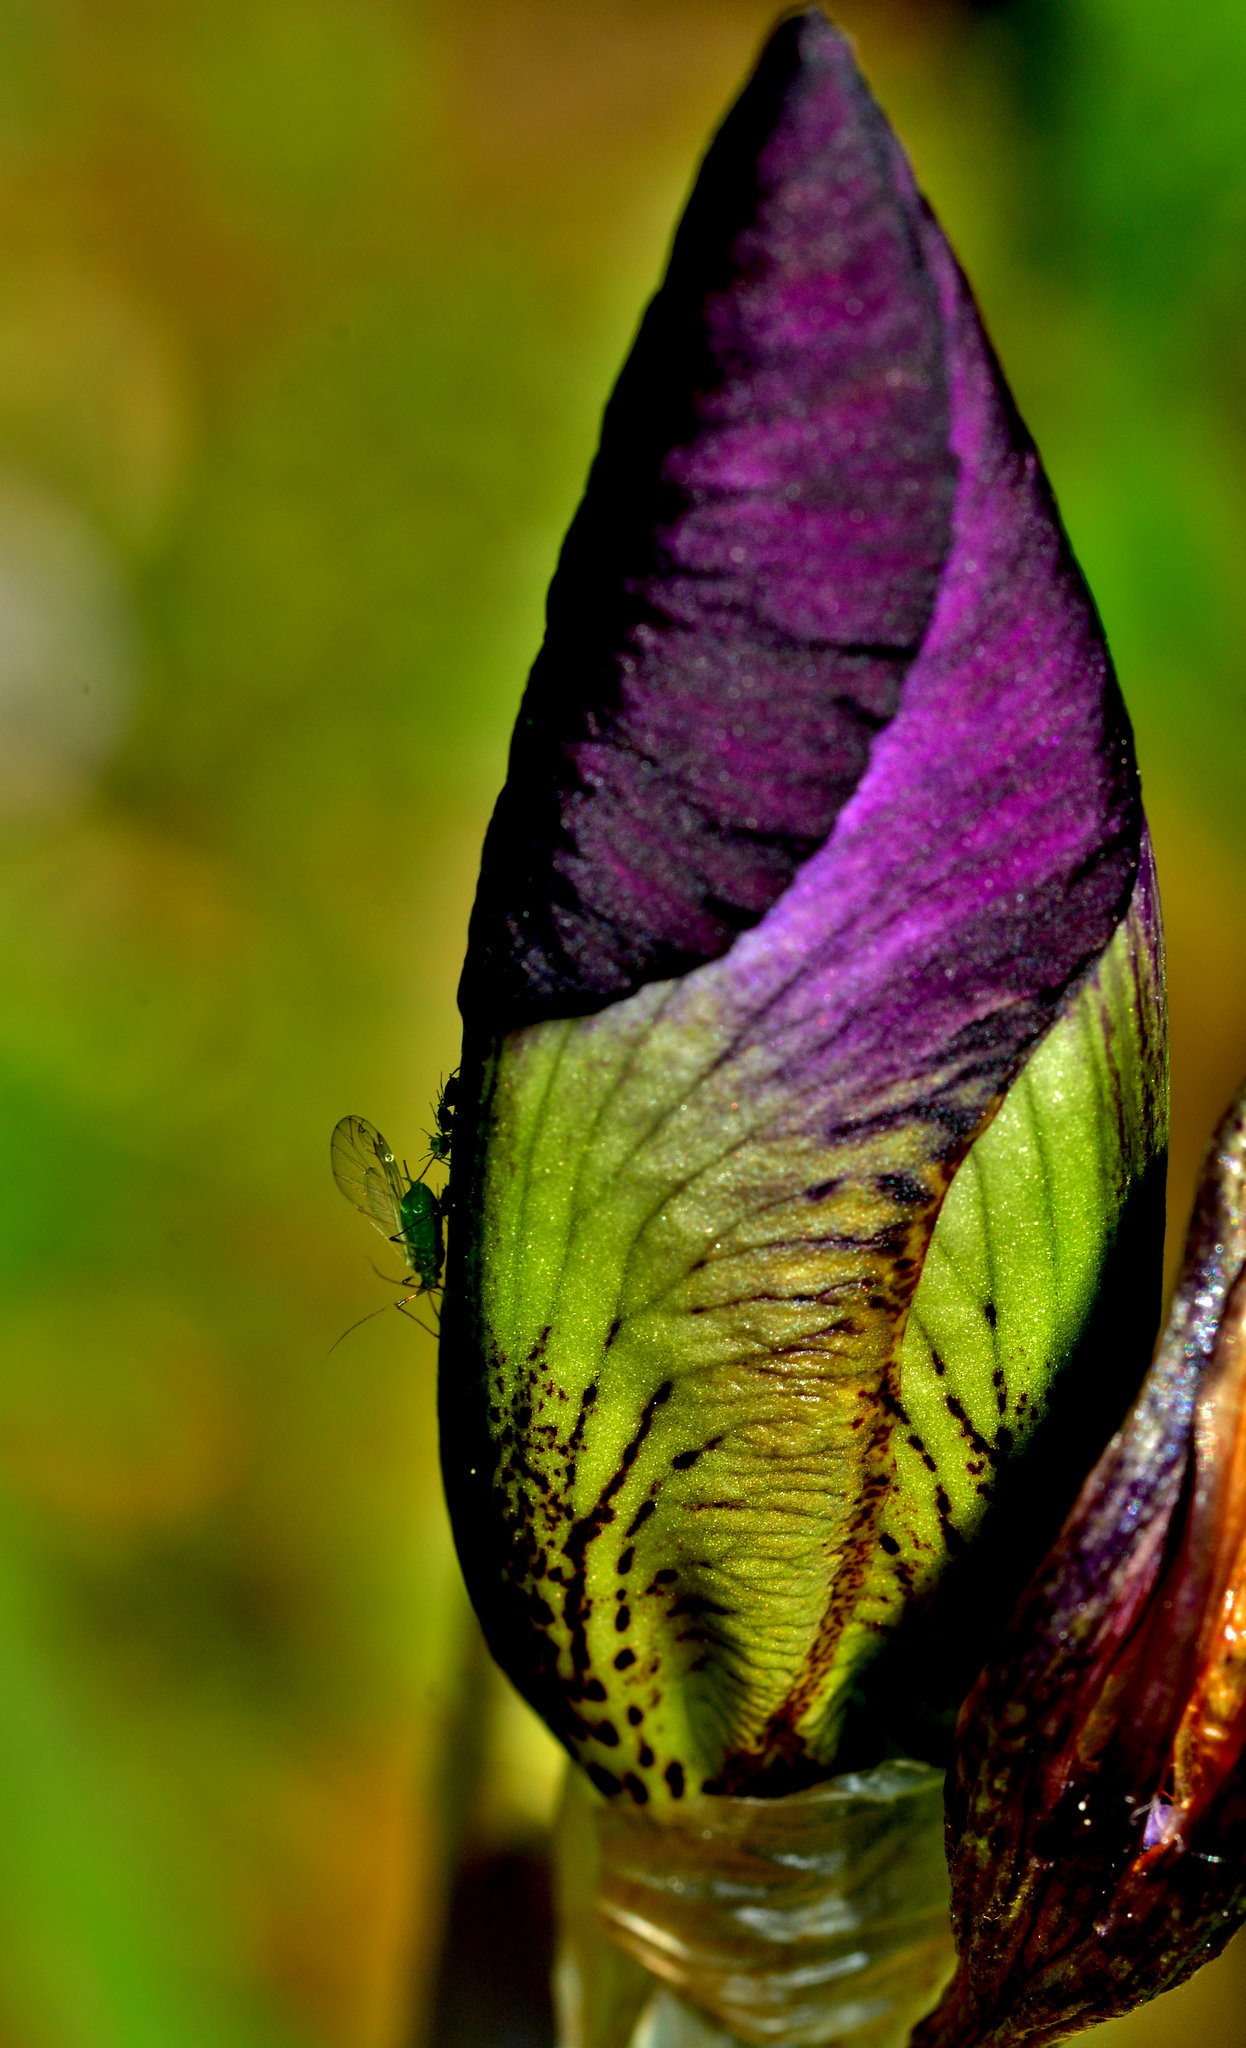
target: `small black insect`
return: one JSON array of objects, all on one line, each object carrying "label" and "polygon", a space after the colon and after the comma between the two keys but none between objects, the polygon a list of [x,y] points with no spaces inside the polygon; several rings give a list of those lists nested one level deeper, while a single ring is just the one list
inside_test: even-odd
[{"label": "small black insect", "polygon": [[455,1117],[458,1100],[458,1070],[455,1070],[441,1088],[433,1110],[434,1130],[428,1136],[430,1160],[448,1164],[450,1159]]}]

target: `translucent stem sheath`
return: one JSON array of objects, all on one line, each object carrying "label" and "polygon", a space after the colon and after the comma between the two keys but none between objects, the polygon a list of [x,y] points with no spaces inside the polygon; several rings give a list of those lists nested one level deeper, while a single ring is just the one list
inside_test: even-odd
[{"label": "translucent stem sheath", "polygon": [[903,2048],[912,2025],[934,2002],[952,1967],[940,1772],[924,1765],[895,1760],[782,1799],[702,1798],[655,1812],[600,1799],[579,1769],[570,1769],[557,1830],[557,1885],[560,1933],[555,1982],[560,2048],[811,2048],[842,2041],[856,2048]]}]

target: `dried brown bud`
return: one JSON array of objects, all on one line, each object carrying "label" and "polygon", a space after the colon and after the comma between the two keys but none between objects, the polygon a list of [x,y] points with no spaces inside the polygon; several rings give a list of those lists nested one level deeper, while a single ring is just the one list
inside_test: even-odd
[{"label": "dried brown bud", "polygon": [[1246,1089],[1213,1140],[1169,1324],[1133,1411],[1088,1480],[1058,1540],[962,1710],[948,1789],[948,1832],[959,1969],[940,2007],[913,2035],[914,2048],[1049,2043],[1126,2010],[1177,1984],[1219,1951],[1246,1915],[1246,1775],[1239,1768],[1246,1716]]}]

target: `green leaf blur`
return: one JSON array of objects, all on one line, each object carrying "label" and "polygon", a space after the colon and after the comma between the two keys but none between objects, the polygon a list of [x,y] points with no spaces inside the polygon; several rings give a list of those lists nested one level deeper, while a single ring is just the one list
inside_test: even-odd
[{"label": "green leaf blur", "polygon": [[[478,851],[559,539],[577,499],[601,406],[700,149],[775,10],[763,0],[227,0],[4,0],[0,8],[0,1238],[0,1721],[5,1827],[0,1863],[0,2036],[17,2047],[397,2048],[425,2029],[455,1830],[498,1842],[531,1825],[544,1753],[508,1701],[478,1684],[437,1484],[430,1341],[394,1314],[325,1355],[345,1326],[385,1299],[327,1169],[327,1135],[343,1112],[366,1113],[412,1155],[458,1043],[453,995]],[[1206,1132],[1240,1078],[1246,1035],[1245,693],[1246,37],[1234,0],[1178,8],[1172,0],[847,0],[839,10],[969,268],[1104,613],[1136,721],[1169,923],[1174,1064],[1174,1223],[1183,1215]],[[1241,2023],[1196,1987],[1182,2037],[1227,2042]],[[460,1699],[486,1699],[470,1789]]]}]

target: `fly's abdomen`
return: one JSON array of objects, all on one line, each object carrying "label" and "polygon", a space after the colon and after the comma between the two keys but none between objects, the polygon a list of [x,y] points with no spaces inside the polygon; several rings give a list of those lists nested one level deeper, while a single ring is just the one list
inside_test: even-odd
[{"label": "fly's abdomen", "polygon": [[444,1261],[443,1227],[439,1199],[424,1182],[414,1182],[401,1200],[402,1244],[409,1265],[425,1290],[438,1286]]}]

